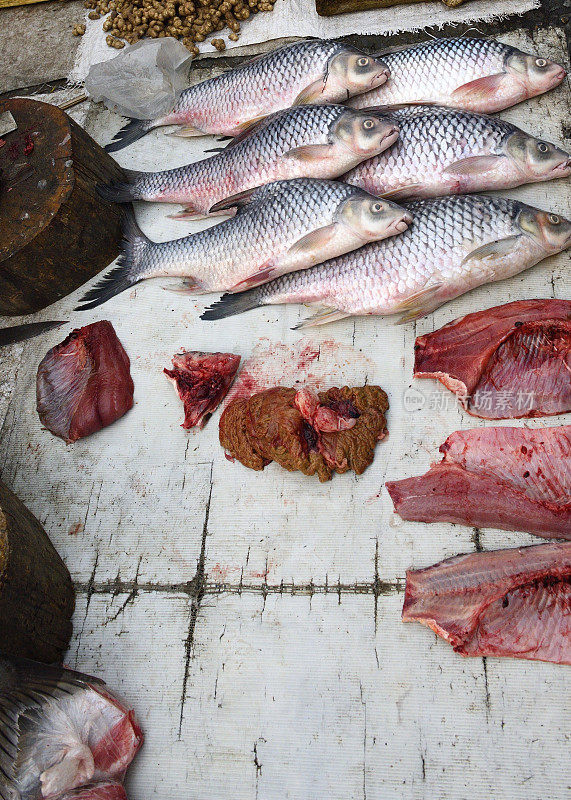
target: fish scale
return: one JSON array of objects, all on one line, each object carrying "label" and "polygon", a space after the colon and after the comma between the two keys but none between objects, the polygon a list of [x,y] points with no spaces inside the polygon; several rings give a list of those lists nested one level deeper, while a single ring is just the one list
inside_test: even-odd
[{"label": "fish scale", "polygon": [[[226,295],[203,314],[203,319],[217,319],[264,305],[288,303],[306,303],[319,305],[331,310],[317,315],[310,325],[349,315],[404,313],[405,319],[421,316],[447,301],[481,284],[511,276],[531,266],[552,252],[557,252],[569,246],[571,223],[556,216],[552,226],[559,232],[552,243],[547,243],[545,213],[517,201],[500,197],[471,196],[449,197],[404,204],[414,221],[405,232],[398,236],[375,242],[306,270],[283,276],[239,296]],[[506,248],[479,258],[472,255],[482,246],[507,241]],[[531,235],[519,226],[523,216],[528,226],[536,224],[538,235]]]},{"label": "fish scale", "polygon": [[503,72],[505,56],[515,49],[498,41],[473,38],[434,39],[396,52],[390,52],[382,56],[391,73],[391,78],[385,85],[352,99],[349,104],[357,108],[371,107],[383,104],[394,104],[418,102],[439,102],[442,97],[448,97],[458,87],[481,77]]},{"label": "fish scale", "polygon": [[286,272],[303,269],[370,241],[392,235],[405,229],[412,218],[403,208],[387,200],[380,200],[358,188],[339,182],[305,179],[273,182],[256,190],[248,196],[234,217],[204,231],[172,241],[157,243],[150,241],[139,229],[132,214],[125,217],[123,252],[117,265],[82,298],[82,310],[96,306],[142,280],[168,276],[185,278],[187,287],[192,292],[244,289]]},{"label": "fish scale", "polygon": [[155,199],[167,193],[172,199],[179,195],[182,203],[191,197],[197,205],[203,197],[208,198],[209,204],[213,204],[216,198],[211,199],[214,191],[222,198],[234,193],[238,182],[241,188],[247,187],[250,178],[255,179],[257,185],[279,178],[274,160],[280,155],[300,145],[328,143],[331,127],[346,111],[344,106],[303,106],[279,113],[270,121],[262,125],[253,134],[211,158],[178,168],[154,173],[141,173],[133,183],[134,199]]},{"label": "fish scale", "polygon": [[327,63],[332,56],[343,49],[340,44],[328,40],[305,41],[279,48],[268,55],[253,60],[216,78],[191,86],[183,92],[173,110],[171,116],[178,116],[186,122],[190,122],[200,128],[206,124],[210,125],[217,124],[223,129],[227,118],[234,117],[236,106],[240,107],[242,116],[247,119],[251,111],[250,119],[258,115],[260,106],[260,95],[271,90],[272,94],[290,104],[296,99],[302,79],[305,84],[323,77]]}]

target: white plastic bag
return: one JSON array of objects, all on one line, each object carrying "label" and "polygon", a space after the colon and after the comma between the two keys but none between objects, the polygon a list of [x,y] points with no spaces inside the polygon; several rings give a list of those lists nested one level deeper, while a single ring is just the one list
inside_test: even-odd
[{"label": "white plastic bag", "polygon": [[95,102],[102,102],[110,109],[124,116],[139,119],[153,119],[168,113],[173,107],[181,92],[189,83],[188,77],[192,56],[181,42],[171,37],[152,39],[144,39],[126,48],[117,56],[109,60],[92,65],[85,81],[85,90]]}]

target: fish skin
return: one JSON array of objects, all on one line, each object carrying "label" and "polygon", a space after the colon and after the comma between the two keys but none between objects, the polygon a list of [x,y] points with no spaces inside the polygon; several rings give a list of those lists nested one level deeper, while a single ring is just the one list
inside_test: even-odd
[{"label": "fish skin", "polygon": [[82,298],[82,310],[95,306],[142,280],[159,277],[186,277],[189,292],[199,292],[243,289],[267,280],[272,276],[314,265],[336,253],[345,252],[381,236],[393,235],[406,228],[411,219],[410,214],[392,202],[374,197],[360,189],[338,182],[308,179],[272,183],[255,190],[236,216],[204,231],[182,238],[161,243],[153,243],[143,235],[132,218],[127,224],[124,254],[119,263],[102,281]]},{"label": "fish skin", "polygon": [[392,75],[387,85],[358,96],[349,102],[351,106],[359,108],[370,106],[431,103],[482,113],[494,113],[549,90],[560,83],[566,74],[564,68],[553,62],[524,53],[513,47],[493,39],[461,37],[430,40],[398,51],[381,54]]},{"label": "fish skin", "polygon": [[[402,313],[405,320],[423,316],[448,301],[480,285],[512,276],[532,266],[550,254],[568,248],[571,241],[571,222],[555,216],[558,222],[551,226],[547,213],[508,198],[467,195],[447,197],[402,204],[414,218],[411,226],[400,236],[374,243],[310,269],[276,279],[238,298],[226,295],[203,314],[202,319],[217,319],[264,305],[291,303],[315,304],[332,310],[336,319],[343,316],[376,314],[383,315]],[[482,246],[515,236],[519,237],[501,258],[467,258]]]},{"label": "fish skin", "polygon": [[[339,103],[360,92],[367,91],[385,82],[390,74],[383,60],[365,54],[355,48],[330,40],[313,39],[286,45],[217,76],[183,90],[170,114],[154,120],[133,120],[119,132],[105,149],[109,152],[118,150],[143,136],[151,129],[167,125],[180,125],[189,128],[183,135],[237,135],[247,125],[263,117],[296,104],[307,103]],[[358,66],[358,59],[367,59],[366,66]]]},{"label": "fish skin", "polygon": [[[461,194],[514,187],[527,183],[569,176],[571,172],[570,155],[551,144],[538,139],[522,131],[514,125],[499,118],[435,106],[410,106],[388,114],[399,128],[398,141],[386,151],[360,164],[343,176],[343,180],[375,194],[391,193],[393,199],[409,197],[424,198],[452,194]],[[488,159],[488,163],[465,162],[473,158]]]},{"label": "fish skin", "polygon": [[[99,189],[106,200],[122,202],[137,200],[188,204],[187,217],[192,213],[206,214],[215,203],[237,193],[274,181],[300,177],[335,178],[350,168],[393,144],[398,136],[398,126],[392,119],[378,111],[367,113],[337,105],[312,105],[293,107],[276,114],[254,127],[243,140],[230,144],[217,155],[174,169],[157,172],[134,172],[129,183],[117,183]],[[314,155],[296,157],[295,152],[309,147]],[[363,123],[370,124],[374,122],[372,131],[364,130]]]}]

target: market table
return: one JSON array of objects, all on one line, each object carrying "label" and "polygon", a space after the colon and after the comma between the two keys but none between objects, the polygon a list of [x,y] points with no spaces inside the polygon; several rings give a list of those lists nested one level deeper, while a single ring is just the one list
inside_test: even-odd
[{"label": "market table", "polygon": [[[438,447],[453,430],[490,424],[462,413],[453,397],[431,381],[411,381],[414,338],[466,313],[524,297],[571,297],[570,255],[563,253],[501,284],[484,286],[418,322],[398,327],[390,319],[362,318],[338,322],[303,335],[291,328],[308,310],[294,306],[262,309],[217,323],[202,323],[198,314],[209,301],[164,291],[161,281],[148,282],[87,313],[72,312],[81,290],[38,316],[70,320],[70,327],[110,318],[131,359],[136,405],[119,423],[69,447],[42,429],[35,411],[35,372],[45,351],[64,337],[61,330],[4,351],[0,391],[0,477],[35,513],[69,567],[79,594],[67,664],[102,677],[135,708],[147,739],[127,778],[129,800],[222,800],[330,800],[400,798],[558,800],[568,796],[568,694],[565,666],[506,659],[463,659],[425,627],[400,623],[405,569],[425,566],[457,553],[536,543],[530,535],[450,525],[404,522],[395,515],[383,481],[422,473],[438,455]],[[227,461],[218,443],[217,416],[201,431],[182,431],[182,407],[161,371],[179,347],[241,353],[244,375],[256,382],[307,380],[315,386],[379,383],[390,395],[389,437],[378,445],[374,463],[362,476],[342,475],[325,484],[272,465],[259,474]],[[500,115],[569,149],[569,79],[560,88]],[[144,169],[174,167],[200,157],[210,140],[172,140],[158,130],[116,156],[122,167]],[[562,63],[567,58],[562,30],[512,31],[501,39]],[[506,195],[570,216],[568,180],[510,190]],[[136,214],[149,236],[167,240],[205,225],[167,220],[168,207],[138,205]],[[91,135],[104,144],[119,126],[119,119],[97,105],[74,111]],[[513,423],[537,426],[571,423],[570,416]]]}]

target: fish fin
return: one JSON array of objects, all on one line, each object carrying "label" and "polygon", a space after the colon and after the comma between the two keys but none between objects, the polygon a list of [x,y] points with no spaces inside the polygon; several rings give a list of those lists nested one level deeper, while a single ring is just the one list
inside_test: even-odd
[{"label": "fish fin", "polygon": [[417,101],[411,100],[406,103],[387,103],[389,104],[371,106],[361,110],[384,112],[389,113],[409,108],[413,106],[414,108],[425,107],[429,108],[438,106],[436,103],[419,100]]},{"label": "fish fin", "polygon": [[232,316],[263,306],[265,304],[259,300],[257,291],[255,289],[236,294],[229,293],[223,294],[221,298],[206,309],[201,315],[201,320],[217,320]]},{"label": "fish fin", "polygon": [[169,133],[166,135],[182,138],[191,138],[205,135],[204,132],[191,125],[183,125],[176,130]]},{"label": "fish fin", "polygon": [[96,186],[96,190],[99,196],[107,202],[120,203],[128,203],[134,200],[139,199],[135,184],[144,173],[131,170],[124,170],[127,181],[114,181],[108,184],[100,184]]},{"label": "fish fin", "polygon": [[144,264],[148,249],[154,245],[143,233],[137,224],[133,210],[129,208],[124,214],[122,226],[123,238],[123,250],[115,266],[94,286],[79,300],[82,305],[77,306],[75,310],[88,310],[96,307],[148,277],[145,273]]},{"label": "fish fin", "polygon": [[130,119],[127,124],[116,133],[110,143],[106,145],[104,149],[109,153],[118,151],[131,144],[146,135],[146,133],[157,126],[153,120],[148,120]]},{"label": "fish fin", "polygon": [[397,198],[402,197],[407,198],[414,194],[415,191],[422,188],[422,184],[418,183],[404,185],[398,188],[375,194],[381,198]]},{"label": "fish fin", "polygon": [[332,307],[324,307],[314,314],[299,322],[291,330],[300,330],[311,327],[322,325],[352,316],[348,313]]},{"label": "fish fin", "polygon": [[521,238],[521,233],[508,237],[490,242],[470,252],[461,262],[461,266],[472,260],[483,260],[494,257],[501,257],[507,254],[515,243]]},{"label": "fish fin", "polygon": [[315,81],[303,89],[293,101],[292,106],[295,106],[313,103],[317,102],[322,94],[325,83],[322,77]]},{"label": "fish fin", "polygon": [[301,255],[303,254],[308,255],[325,247],[330,243],[339,225],[335,223],[312,231],[301,238],[290,247],[287,254],[289,256]]},{"label": "fish fin", "polygon": [[209,220],[214,217],[223,216],[229,217],[233,216],[232,209],[222,209],[212,212],[197,211],[192,206],[188,206],[174,214],[167,215],[167,218],[179,220],[191,220],[196,221],[205,220]]},{"label": "fish fin", "polygon": [[[265,127],[272,121],[279,116],[284,115],[284,110],[273,113],[266,116],[262,116],[255,118],[253,122],[244,123],[245,127],[241,130],[233,137],[229,137],[230,139],[225,149],[230,149]],[[290,111],[287,108],[285,111]]]},{"label": "fish fin", "polygon": [[331,153],[331,145],[327,144],[312,145],[305,145],[294,148],[283,155],[285,158],[292,159],[308,164],[316,162],[320,162],[330,157]]},{"label": "fish fin", "polygon": [[442,283],[432,284],[413,294],[396,306],[395,312],[401,314],[396,324],[402,324],[422,317],[439,307],[443,301],[437,299],[438,293],[444,288]]},{"label": "fish fin", "polygon": [[229,145],[235,144],[237,139],[239,141],[251,133],[253,128],[266,121],[266,115],[258,115],[235,126],[236,135],[233,138]]},{"label": "fish fin", "polygon": [[252,196],[260,187],[254,187],[228,197],[225,199],[216,203],[211,206],[208,213],[210,214],[236,207],[240,208],[248,204],[251,200]]},{"label": "fish fin", "polygon": [[226,150],[228,146],[225,146],[221,147],[217,147],[206,149],[202,152],[207,153],[215,153],[217,154]]},{"label": "fish fin", "polygon": [[265,262],[256,272],[234,285],[229,289],[229,293],[238,293],[255,287],[270,280],[274,275],[276,268],[273,262]]},{"label": "fish fin", "polygon": [[474,156],[465,158],[451,164],[444,168],[442,172],[453,175],[474,175],[484,173],[494,168],[497,164],[501,156],[490,155],[488,156]]},{"label": "fish fin", "polygon": [[188,278],[174,284],[163,287],[165,291],[168,291],[179,294],[186,294],[195,295],[208,293],[210,290],[206,288],[197,280],[193,278]]},{"label": "fish fin", "polygon": [[505,73],[498,73],[491,75],[482,77],[469,82],[458,87],[451,93],[451,98],[457,98],[461,96],[464,99],[477,100],[475,99],[484,100],[494,97],[501,83],[505,76]]}]

